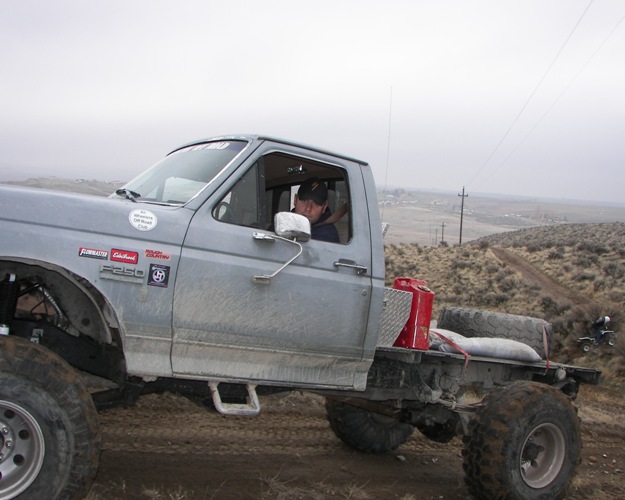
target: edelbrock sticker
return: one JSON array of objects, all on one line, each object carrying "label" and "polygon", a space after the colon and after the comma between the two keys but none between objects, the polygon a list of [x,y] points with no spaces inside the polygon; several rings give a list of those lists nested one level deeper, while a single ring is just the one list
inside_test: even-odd
[{"label": "edelbrock sticker", "polygon": [[157,218],[155,214],[150,211],[142,209],[136,209],[131,211],[129,215],[129,220],[132,226],[136,229],[142,231],[149,231],[155,228],[157,224]]},{"label": "edelbrock sticker", "polygon": [[112,248],[111,253],[110,260],[112,261],[128,263],[133,264],[137,264],[138,262],[139,256],[138,252],[124,250]]}]

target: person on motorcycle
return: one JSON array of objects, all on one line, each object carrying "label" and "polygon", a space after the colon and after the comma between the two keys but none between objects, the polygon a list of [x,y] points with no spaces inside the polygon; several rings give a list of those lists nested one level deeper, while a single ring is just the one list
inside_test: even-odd
[{"label": "person on motorcycle", "polygon": [[605,330],[607,329],[610,322],[610,316],[604,316],[596,319],[592,324],[594,335],[595,341],[599,344],[603,339]]}]

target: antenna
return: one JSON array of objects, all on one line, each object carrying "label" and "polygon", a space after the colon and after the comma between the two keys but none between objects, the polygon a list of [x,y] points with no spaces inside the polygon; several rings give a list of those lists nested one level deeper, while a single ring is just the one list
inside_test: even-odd
[{"label": "antenna", "polygon": [[392,85],[390,88],[389,111],[388,127],[387,146],[386,166],[385,171],[385,176],[383,193],[384,197],[382,207],[382,213],[381,215],[383,219],[384,213],[385,202],[386,200],[387,182],[389,166],[390,147],[391,133],[391,129],[392,107]]}]

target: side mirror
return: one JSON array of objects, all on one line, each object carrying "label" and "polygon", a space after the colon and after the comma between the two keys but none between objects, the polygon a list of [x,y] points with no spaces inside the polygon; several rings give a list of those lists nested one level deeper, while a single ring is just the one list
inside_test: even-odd
[{"label": "side mirror", "polygon": [[298,247],[298,251],[296,255],[283,264],[280,268],[271,274],[257,275],[252,278],[252,282],[266,285],[270,284],[272,278],[275,276],[297,258],[301,254],[303,249],[301,243],[309,240],[311,236],[310,222],[306,217],[290,212],[278,212],[274,218],[274,225],[276,236],[260,232],[253,232],[253,239],[261,241],[273,241],[278,240],[283,241]]},{"label": "side mirror", "polygon": [[275,233],[280,237],[301,242],[309,241],[311,237],[311,232],[310,221],[304,216],[290,212],[280,212],[274,215],[274,223]]}]

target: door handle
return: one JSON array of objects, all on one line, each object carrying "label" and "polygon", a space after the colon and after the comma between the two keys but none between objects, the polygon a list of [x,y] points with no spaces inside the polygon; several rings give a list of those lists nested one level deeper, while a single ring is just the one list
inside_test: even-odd
[{"label": "door handle", "polygon": [[354,269],[357,275],[362,275],[367,273],[367,267],[360,265],[353,261],[344,259],[340,259],[334,263],[335,268],[343,267],[350,268]]}]

